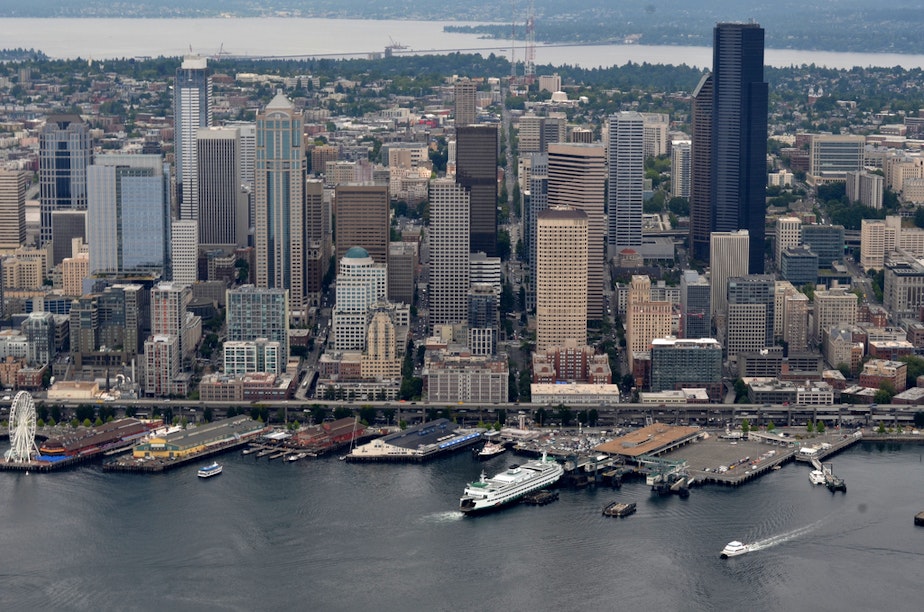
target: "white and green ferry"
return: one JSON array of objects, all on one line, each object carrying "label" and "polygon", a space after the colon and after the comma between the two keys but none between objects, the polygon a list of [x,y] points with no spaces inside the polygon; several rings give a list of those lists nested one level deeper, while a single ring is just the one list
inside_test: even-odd
[{"label": "white and green ferry", "polygon": [[557,482],[564,473],[563,467],[555,459],[548,458],[544,452],[541,458],[519,465],[512,465],[506,470],[488,479],[483,471],[480,480],[476,482],[468,483],[460,500],[460,509],[463,513],[472,514],[493,510],[517,500],[528,493],[547,487]]}]

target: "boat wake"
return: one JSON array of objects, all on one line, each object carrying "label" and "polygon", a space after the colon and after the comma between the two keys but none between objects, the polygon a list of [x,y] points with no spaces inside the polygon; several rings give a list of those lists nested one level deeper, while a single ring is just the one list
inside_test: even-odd
[{"label": "boat wake", "polygon": [[803,536],[815,530],[822,525],[823,521],[822,519],[808,525],[780,534],[759,540],[749,544],[749,550],[754,551],[767,549]]},{"label": "boat wake", "polygon": [[425,515],[418,519],[419,523],[434,524],[447,523],[462,520],[465,515],[459,511],[445,511],[441,512],[437,512]]}]

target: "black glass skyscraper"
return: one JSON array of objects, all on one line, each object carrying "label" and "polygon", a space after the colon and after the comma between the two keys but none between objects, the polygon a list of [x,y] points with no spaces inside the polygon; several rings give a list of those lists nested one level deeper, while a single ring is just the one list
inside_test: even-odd
[{"label": "black glass skyscraper", "polygon": [[717,231],[734,231],[747,228],[750,235],[749,273],[761,273],[764,269],[766,157],[768,90],[763,78],[764,30],[756,23],[720,23],[714,28],[713,72],[704,76],[693,94],[691,165],[691,248],[693,256],[708,262],[710,234]]},{"label": "black glass skyscraper", "polygon": [[495,125],[488,124],[456,127],[456,182],[465,188],[470,197],[470,252],[484,252],[490,257],[497,257],[497,165],[499,132]]},{"label": "black glass skyscraper", "polygon": [[712,202],[712,231],[733,231],[746,228],[750,234],[749,273],[758,274],[764,272],[765,232],[765,212],[768,88],[763,76],[764,44],[764,31],[757,23],[720,23],[714,28],[711,170],[713,195]]}]

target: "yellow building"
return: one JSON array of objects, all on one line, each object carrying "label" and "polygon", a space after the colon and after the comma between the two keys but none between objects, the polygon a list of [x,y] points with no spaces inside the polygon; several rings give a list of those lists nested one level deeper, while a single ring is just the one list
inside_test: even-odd
[{"label": "yellow building", "polygon": [[239,416],[150,438],[133,448],[133,457],[138,458],[152,457],[163,459],[177,459],[192,456],[239,439],[253,436],[263,429],[262,425],[248,416]]}]

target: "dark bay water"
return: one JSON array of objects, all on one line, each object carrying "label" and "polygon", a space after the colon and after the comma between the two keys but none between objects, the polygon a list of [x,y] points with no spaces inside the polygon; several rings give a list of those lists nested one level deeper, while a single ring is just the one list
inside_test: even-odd
[{"label": "dark bay water", "polygon": [[[350,465],[331,459],[286,464],[227,454],[221,477],[201,481],[192,466],[158,476],[104,474],[95,466],[50,475],[0,473],[0,610],[628,610],[643,607],[650,610],[917,610],[924,567],[924,528],[913,527],[913,514],[924,509],[924,446],[889,447],[866,444],[833,458],[836,472],[847,481],[848,493],[835,495],[808,482],[808,466],[791,464],[740,489],[700,487],[687,500],[652,498],[644,483],[630,483],[621,488],[562,489],[560,500],[546,507],[517,506],[485,517],[463,517],[455,509],[465,481],[476,478],[482,466],[465,453],[424,465]],[[615,498],[638,502],[638,513],[623,520],[601,517],[600,509]],[[723,562],[717,552],[732,538],[761,544],[761,550]],[[516,459],[507,454],[486,464],[489,474]]]}]

